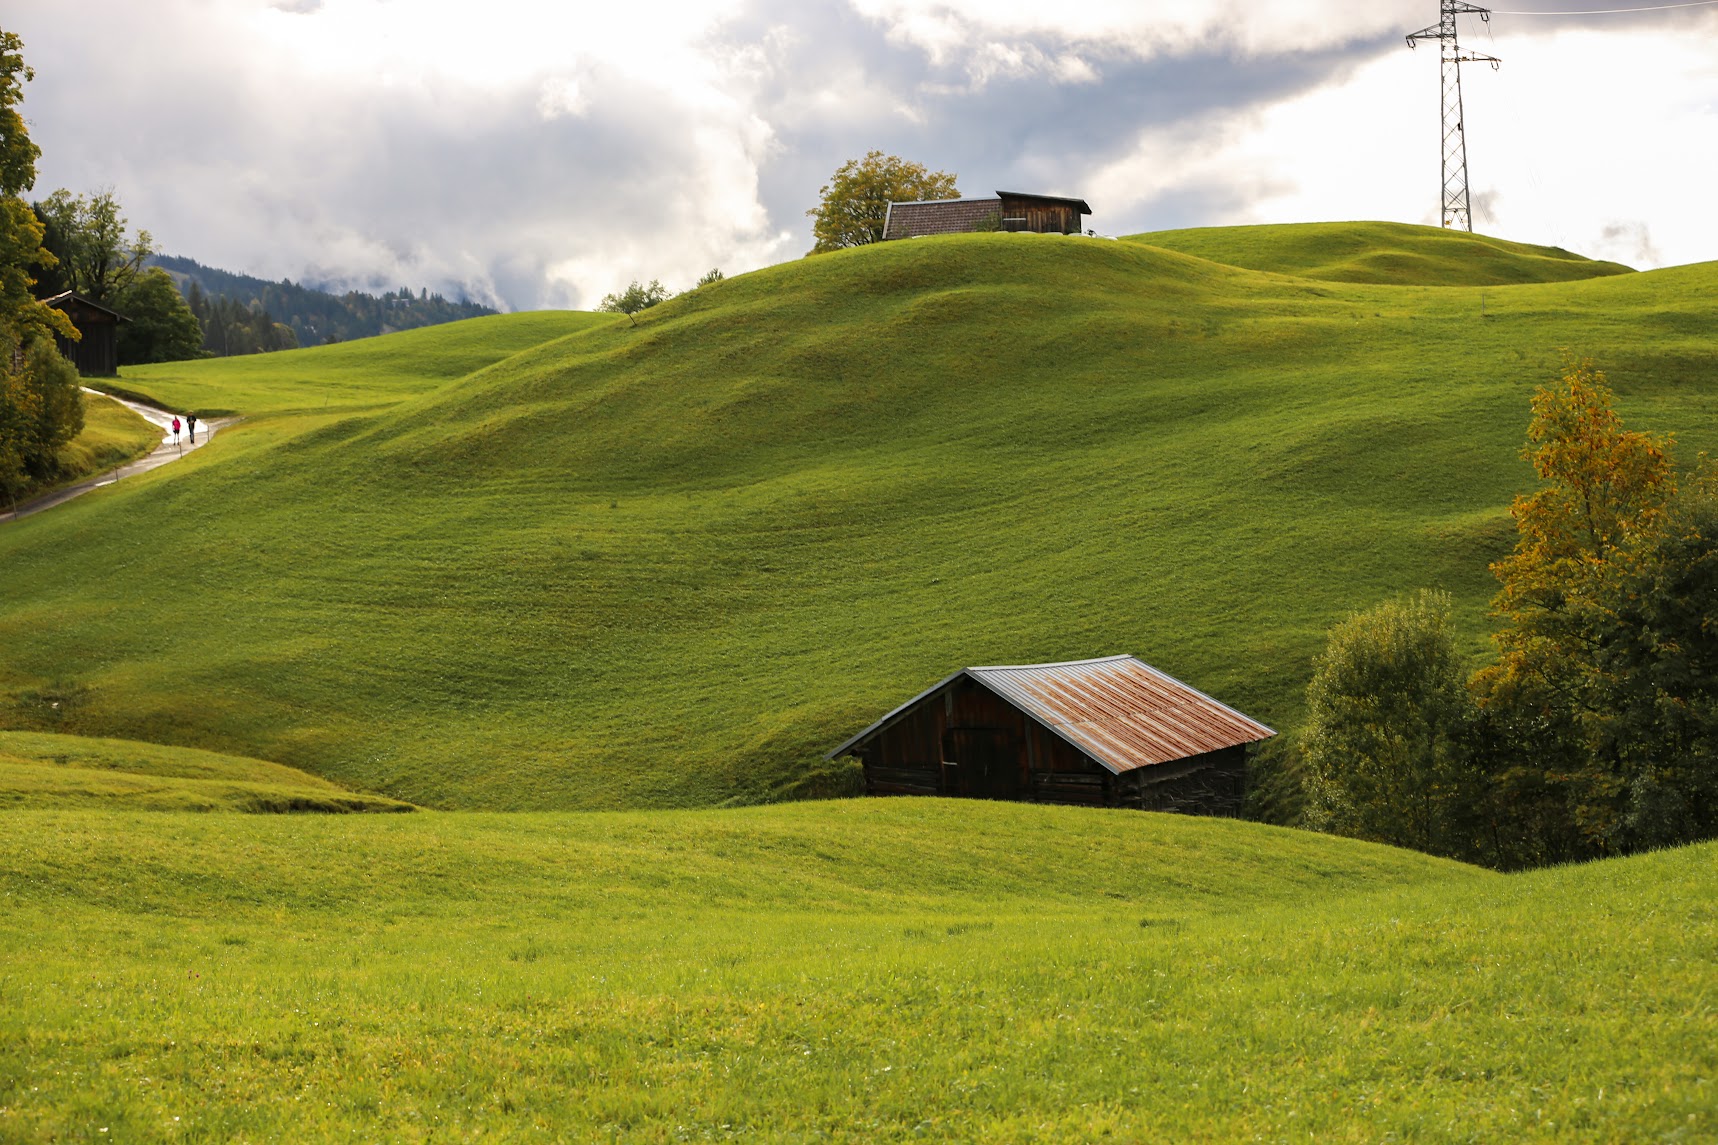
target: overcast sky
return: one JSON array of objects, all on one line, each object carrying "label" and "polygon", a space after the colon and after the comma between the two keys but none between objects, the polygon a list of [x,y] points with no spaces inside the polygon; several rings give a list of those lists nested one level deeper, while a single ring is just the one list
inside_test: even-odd
[{"label": "overcast sky", "polygon": [[[6,0],[0,26],[19,33],[36,74],[23,109],[43,156],[37,191],[115,189],[134,224],[151,229],[161,249],[229,270],[363,287],[424,286],[509,308],[584,307],[636,277],[683,289],[713,265],[733,273],[797,257],[812,245],[806,212],[836,166],[875,147],[955,173],[969,197],[1004,189],[1084,196],[1096,211],[1088,224],[1109,235],[1197,225],[1355,219],[1436,223],[1439,204],[1439,65],[1435,45],[1409,52],[1402,37],[1437,20],[1436,0],[1090,0],[1064,7],[1039,0],[603,0]],[[1647,267],[1718,259],[1718,4],[1621,15],[1463,17],[1463,46],[1504,59],[1501,71],[1471,66],[1464,75],[1476,230]],[[1629,8],[1630,0],[1514,0],[1508,11]]]}]

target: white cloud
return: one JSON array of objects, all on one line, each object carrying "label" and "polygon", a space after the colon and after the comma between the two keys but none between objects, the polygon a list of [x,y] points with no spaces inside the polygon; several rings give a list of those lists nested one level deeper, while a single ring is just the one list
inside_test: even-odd
[{"label": "white cloud", "polygon": [[[1085,195],[1108,231],[1196,223],[1362,218],[1434,221],[1438,175],[1437,56],[1406,51],[1399,38],[1435,17],[1433,0],[1097,0],[1061,8],[1030,0],[664,0],[643,9],[575,0],[260,0],[82,0],[77,22],[41,0],[7,14],[38,74],[23,108],[44,154],[41,189],[115,187],[134,221],[151,229],[166,250],[236,270],[366,285],[456,287],[515,306],[588,305],[634,278],[685,286],[714,264],[732,273],[798,254],[810,244],[803,212],[838,163],[878,146],[962,175],[962,187],[983,192],[1005,184]],[[1498,17],[1475,45],[1505,58],[1504,71],[1470,73],[1468,115],[1475,196],[1495,213],[1481,229],[1638,263],[1718,257],[1718,238],[1703,194],[1713,187],[1718,69],[1706,47],[1718,18],[1566,23]]]},{"label": "white cloud", "polygon": [[546,119],[583,115],[589,108],[577,79],[570,77],[561,76],[546,79],[539,89],[538,108],[539,115]]},{"label": "white cloud", "polygon": [[758,171],[773,146],[771,129],[730,93],[727,63],[703,47],[721,9],[689,0],[654,4],[647,18],[624,7],[489,0],[476,20],[468,4],[442,0],[325,0],[321,5],[154,0],[146,8],[122,0],[88,0],[80,27],[103,31],[71,37],[43,11],[22,30],[39,78],[27,95],[46,186],[116,186],[134,221],[149,227],[165,250],[268,276],[324,275],[342,285],[429,285],[526,306],[590,304],[635,276],[685,286],[714,264],[739,271],[789,253],[757,197]]},{"label": "white cloud", "polygon": [[[1718,62],[1699,38],[1666,38],[1650,28],[1604,31],[1576,28],[1533,35],[1503,26],[1485,48],[1506,61],[1500,71],[1474,66],[1464,71],[1465,116],[1476,230],[1646,266],[1718,258],[1718,220],[1710,209],[1711,188],[1718,185],[1718,106]],[[1094,172],[1092,197],[1121,209],[1148,209],[1155,198],[1203,188],[1216,208],[1203,222],[1212,224],[1384,218],[1437,225],[1441,168],[1438,64],[1434,55],[1408,53],[1379,57],[1338,82],[1262,108],[1144,131],[1129,155]]]},{"label": "white cloud", "polygon": [[995,37],[1094,43],[1145,58],[1215,49],[1253,55],[1314,50],[1351,42],[1401,27],[1404,34],[1425,24],[1430,3],[1411,0],[1275,0],[1265,5],[1252,0],[1086,0],[1077,4],[1058,5],[1028,0],[850,0],[858,11],[883,23],[896,40],[921,48],[940,62],[986,44]]}]

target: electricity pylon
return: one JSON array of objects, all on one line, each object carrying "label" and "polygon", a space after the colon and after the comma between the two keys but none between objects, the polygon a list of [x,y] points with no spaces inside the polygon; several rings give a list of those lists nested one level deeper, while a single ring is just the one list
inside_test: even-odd
[{"label": "electricity pylon", "polygon": [[1412,50],[1420,40],[1438,40],[1441,49],[1442,111],[1442,225],[1446,228],[1460,227],[1472,231],[1461,83],[1461,63],[1488,62],[1495,71],[1502,62],[1493,56],[1474,53],[1463,54],[1458,43],[1457,19],[1458,14],[1476,14],[1489,23],[1490,10],[1457,0],[1441,0],[1441,17],[1439,23],[1407,36],[1407,44]]}]

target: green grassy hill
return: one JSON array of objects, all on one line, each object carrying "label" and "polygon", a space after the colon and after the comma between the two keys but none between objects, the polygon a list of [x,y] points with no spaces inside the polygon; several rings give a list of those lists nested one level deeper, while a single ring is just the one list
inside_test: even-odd
[{"label": "green grassy hill", "polygon": [[845,801],[730,811],[576,815],[439,814],[295,818],[26,811],[0,812],[0,1002],[0,1140],[981,1140],[1706,1141],[1718,1133],[1711,1088],[1718,1064],[1715,845],[1508,877],[1388,848],[1250,824],[1158,815],[925,799]]},{"label": "green grassy hill", "polygon": [[273,763],[190,749],[127,741],[0,730],[0,808],[87,807],[193,811],[300,812],[410,811],[411,805],[376,796],[345,791],[324,779]]},{"label": "green grassy hill", "polygon": [[[1484,566],[1511,543],[1507,503],[1533,479],[1518,455],[1533,385],[1556,376],[1564,349],[1596,355],[1634,425],[1678,431],[1686,449],[1718,446],[1718,326],[1709,303],[1718,265],[1483,290],[1474,287],[1327,283],[1242,269],[1148,245],[1048,236],[973,235],[847,251],[736,277],[624,321],[515,315],[292,355],[136,371],[125,382],[176,404],[246,410],[248,420],[180,464],[1,530],[0,711],[11,725],[167,742],[266,758],[422,805],[503,809],[691,806],[766,799],[835,785],[814,773],[818,753],[954,667],[1133,653],[1278,727],[1291,726],[1324,629],[1349,610],[1420,585],[1450,589],[1476,655],[1492,585]],[[1471,240],[1431,231],[1423,244]]]},{"label": "green grassy hill", "polygon": [[1126,241],[1148,244],[1229,265],[1322,280],[1363,284],[1482,286],[1569,282],[1634,272],[1621,264],[1589,259],[1559,248],[1538,246],[1410,224],[1374,222],[1347,222],[1261,226],[1199,228],[1132,235]]},{"label": "green grassy hill", "polygon": [[379,408],[434,389],[522,350],[582,329],[612,323],[613,315],[578,312],[548,311],[473,319],[387,335],[383,340],[370,339],[314,347],[296,351],[130,367],[118,384],[99,383],[108,389],[204,417]]}]

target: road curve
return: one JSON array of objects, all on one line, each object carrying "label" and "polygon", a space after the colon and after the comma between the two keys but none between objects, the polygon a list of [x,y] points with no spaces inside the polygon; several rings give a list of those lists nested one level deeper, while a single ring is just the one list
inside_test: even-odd
[{"label": "road curve", "polygon": [[[114,469],[49,492],[21,503],[13,510],[0,511],[0,524],[31,515],[64,503],[93,489],[153,470],[180,458],[185,454],[206,444],[218,430],[237,420],[232,418],[206,423],[199,420],[195,442],[190,442],[188,434],[182,432],[176,443],[170,426],[176,416],[184,423],[184,416],[141,403],[102,393],[163,429],[163,440],[150,454]],[[84,387],[86,393],[101,394],[96,390]]]}]

